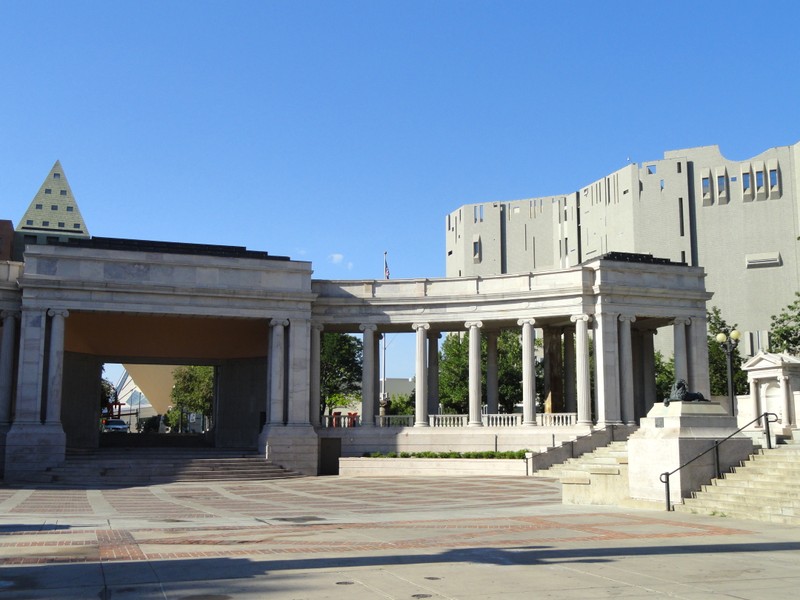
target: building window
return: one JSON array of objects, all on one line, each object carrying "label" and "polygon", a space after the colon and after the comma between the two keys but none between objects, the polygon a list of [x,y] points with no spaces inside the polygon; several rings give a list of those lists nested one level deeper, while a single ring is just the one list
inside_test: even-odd
[{"label": "building window", "polygon": [[763,171],[756,171],[756,187],[760,189],[764,187],[764,175]]},{"label": "building window", "polygon": [[54,173],[53,176],[54,179],[60,179],[61,175],[60,173]]},{"label": "building window", "polygon": [[726,184],[725,186],[726,180],[725,175],[721,175],[717,177],[717,188],[718,194],[724,194],[726,190]]},{"label": "building window", "polygon": [[73,207],[71,206],[67,206],[66,209],[67,212],[73,212]]},{"label": "building window", "polygon": [[31,219],[27,220],[26,221],[26,225],[32,226],[34,224],[33,220],[29,220]]},{"label": "building window", "polygon": [[73,223],[73,228],[76,229],[80,229],[80,225],[79,223],[75,223],[74,225]]},{"label": "building window", "polygon": [[769,176],[770,188],[775,188],[778,184],[778,180],[777,169],[770,169],[769,172]]},{"label": "building window", "polygon": [[45,220],[46,221],[42,221],[42,226],[47,227],[49,226],[49,221]]},{"label": "building window", "polygon": [[679,162],[677,164],[677,173],[682,173],[682,164],[683,163]]},{"label": "building window", "polygon": [[657,166],[655,165],[650,165],[646,167],[647,170],[647,174],[652,175],[657,173]]},{"label": "building window", "polygon": [[61,196],[65,196],[67,195],[67,191],[65,190],[60,190],[60,194]]},{"label": "building window", "polygon": [[53,191],[49,188],[46,188],[44,192],[46,194],[51,194],[52,192]]},{"label": "building window", "polygon": [[57,211],[58,209],[58,205],[51,205],[51,210],[53,211]]},{"label": "building window", "polygon": [[660,190],[663,191],[665,186],[665,182],[664,179],[661,179],[660,182]]},{"label": "building window", "polygon": [[59,228],[63,228],[65,227],[65,223],[63,222],[59,222],[58,225]]},{"label": "building window", "polygon": [[679,233],[681,237],[685,237],[684,218],[684,207],[683,198],[679,196],[678,200],[679,204]]},{"label": "building window", "polygon": [[742,184],[743,192],[749,192],[751,189],[751,175],[748,171],[742,174]]},{"label": "building window", "polygon": [[43,205],[41,204],[36,204],[35,207],[36,209],[41,210],[43,207]]},{"label": "building window", "polygon": [[706,195],[710,194],[710,178],[708,177],[703,177],[702,180],[702,195]]}]

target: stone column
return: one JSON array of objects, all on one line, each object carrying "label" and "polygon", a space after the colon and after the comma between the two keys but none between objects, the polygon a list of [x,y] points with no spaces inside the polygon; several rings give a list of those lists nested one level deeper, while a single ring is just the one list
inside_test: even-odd
[{"label": "stone column", "polygon": [[46,313],[51,318],[47,397],[46,414],[46,425],[61,425],[61,400],[63,384],[64,347],[65,329],[65,319],[70,313],[66,310],[50,310]]},{"label": "stone column", "polygon": [[534,426],[537,424],[536,419],[536,412],[535,399],[536,393],[534,343],[535,334],[534,329],[535,319],[520,319],[517,324],[522,326],[522,367],[523,409],[523,426]]},{"label": "stone column", "polygon": [[316,426],[320,426],[321,400],[321,336],[324,328],[322,324],[316,323],[311,325],[310,384],[310,417],[312,425]]},{"label": "stone column", "polygon": [[[375,390],[374,394],[373,409],[373,416],[378,415],[380,410],[381,371],[381,358],[380,345],[381,347],[382,334],[377,333],[375,337],[374,352],[374,378],[373,389]],[[373,423],[375,420],[373,417]]]},{"label": "stone column", "polygon": [[641,416],[646,415],[656,402],[664,399],[656,399],[655,374],[655,360],[654,337],[656,330],[640,330],[641,336],[643,395],[641,406]]},{"label": "stone column", "polygon": [[[761,380],[755,379],[751,384],[751,395],[753,399],[753,405],[754,411],[753,418],[759,417],[764,411],[762,407],[761,394]],[[763,420],[756,421],[755,427],[758,428],[763,427]],[[738,417],[738,401],[736,404],[736,409],[733,416]],[[735,407],[729,407],[729,411],[733,411]]]},{"label": "stone column", "polygon": [[690,391],[699,392],[703,394],[705,398],[710,398],[710,383],[708,349],[707,317],[703,314],[691,317],[689,325],[687,340],[688,346],[687,350],[688,382]]},{"label": "stone column", "polygon": [[592,425],[591,410],[590,371],[588,329],[589,315],[582,314],[570,317],[576,327],[576,381],[577,417],[579,425]]},{"label": "stone column", "polygon": [[14,366],[14,351],[16,335],[16,321],[19,317],[19,311],[4,310],[0,314],[3,322],[2,337],[0,344],[0,429],[10,423],[11,419],[13,364]]},{"label": "stone column", "polygon": [[563,344],[564,366],[565,379],[564,384],[564,392],[565,410],[569,413],[577,413],[576,380],[576,369],[575,340],[574,331],[571,327],[564,330]]},{"label": "stone column", "polygon": [[46,312],[38,310],[23,310],[21,314],[19,360],[16,393],[16,402],[14,423],[41,423],[41,401],[43,390],[43,360],[45,348],[45,334]]},{"label": "stone column", "polygon": [[269,422],[270,426],[283,425],[285,420],[284,408],[285,394],[285,329],[289,324],[288,320],[282,319],[274,319],[270,321],[271,331],[270,362],[270,375]]},{"label": "stone column", "polygon": [[481,389],[481,346],[480,329],[483,325],[481,321],[465,322],[465,326],[469,331],[469,415],[468,426],[473,427],[477,427],[482,426],[481,409],[481,402],[482,398]]},{"label": "stone column", "polygon": [[779,384],[782,394],[782,409],[783,413],[782,420],[782,425],[784,428],[795,427],[795,420],[792,413],[792,392],[791,388],[790,377],[786,375],[782,375],[778,377]]},{"label": "stone column", "polygon": [[487,389],[487,414],[498,414],[499,399],[498,364],[497,347],[498,331],[486,331],[487,347],[486,381]]},{"label": "stone column", "polygon": [[376,324],[362,324],[359,328],[363,333],[363,350],[362,355],[363,359],[362,380],[362,416],[361,421],[363,427],[372,427],[374,424],[375,388],[375,374],[376,370],[375,357],[376,344],[375,340],[377,328]]},{"label": "stone column", "polygon": [[609,312],[607,313],[598,313],[595,317],[596,328],[595,335],[597,414],[597,422],[605,424],[621,424],[619,369],[618,324],[618,313]]},{"label": "stone column", "polygon": [[674,349],[675,379],[684,379],[688,386],[689,380],[688,361],[688,357],[686,337],[686,326],[690,321],[686,318],[675,318],[673,327],[674,337]]},{"label": "stone column", "polygon": [[290,322],[288,334],[288,364],[286,384],[287,414],[287,424],[297,427],[310,427],[310,389],[309,384],[310,362],[310,336],[311,323],[309,319],[292,318]]},{"label": "stone column", "polygon": [[635,424],[634,397],[633,358],[632,350],[631,329],[631,325],[635,320],[635,316],[631,315],[619,315],[620,324],[619,339],[620,362],[619,363],[621,418],[624,423],[629,424]]},{"label": "stone column", "polygon": [[441,334],[437,332],[429,332],[428,337],[428,414],[438,414],[439,410],[439,341]]},{"label": "stone column", "polygon": [[427,331],[430,326],[428,323],[415,323],[412,326],[416,332],[416,358],[415,381],[415,427],[425,427],[429,426],[427,404]]}]

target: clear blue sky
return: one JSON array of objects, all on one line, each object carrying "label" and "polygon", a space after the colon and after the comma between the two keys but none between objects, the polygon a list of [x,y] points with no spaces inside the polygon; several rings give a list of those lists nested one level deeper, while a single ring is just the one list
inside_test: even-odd
[{"label": "clear blue sky", "polygon": [[[444,276],[445,215],[465,203],[523,198],[570,192],[627,164],[660,158],[665,150],[717,143],[728,158],[736,160],[800,140],[800,39],[797,34],[800,11],[796,2],[745,2],[325,1],[50,1],[2,0],[0,14],[0,217],[18,222],[56,158],[60,160],[92,235],[237,245],[312,262],[317,279],[381,278],[383,251],[388,251],[392,278]],[[413,375],[413,352],[390,370],[389,376]]]}]

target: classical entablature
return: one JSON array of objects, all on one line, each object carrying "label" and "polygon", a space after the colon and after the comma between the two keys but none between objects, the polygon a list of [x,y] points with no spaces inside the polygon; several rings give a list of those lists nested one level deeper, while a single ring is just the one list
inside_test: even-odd
[{"label": "classical entablature", "polygon": [[[4,312],[0,353],[0,424],[7,476],[63,461],[65,446],[97,446],[96,406],[90,395],[103,363],[110,360],[169,364],[200,362],[218,367],[215,444],[257,446],[272,458],[310,473],[317,469],[320,436],[331,436],[319,416],[319,343],[323,331],[342,331],[364,336],[362,407],[357,422],[363,444],[381,445],[399,435],[378,413],[378,336],[388,332],[413,332],[416,337],[416,416],[403,426],[404,433],[436,430],[438,340],[442,333],[470,331],[470,415],[463,415],[466,426],[477,432],[501,423],[519,433],[545,424],[535,407],[534,337],[542,334],[552,412],[570,415],[564,422],[585,428],[634,423],[654,403],[653,336],[659,327],[671,327],[675,338],[676,372],[697,391],[708,392],[704,274],[702,269],[647,261],[597,259],[569,269],[531,274],[444,279],[331,281],[311,280],[311,264],[251,252],[203,253],[185,247],[106,240],[101,244],[28,246],[23,263],[9,263],[0,273],[0,305]],[[518,419],[491,419],[497,413],[496,332],[504,329],[518,329],[523,343],[523,411]],[[487,398],[481,398],[480,336],[487,338]],[[594,389],[590,389],[590,340],[594,341]]]}]

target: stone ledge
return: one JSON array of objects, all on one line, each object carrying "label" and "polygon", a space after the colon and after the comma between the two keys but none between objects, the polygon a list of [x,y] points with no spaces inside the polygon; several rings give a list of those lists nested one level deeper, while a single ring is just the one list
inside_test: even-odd
[{"label": "stone ledge", "polygon": [[478,459],[386,458],[339,458],[339,475],[343,477],[367,477],[450,476],[528,476],[529,469],[525,459]]}]

